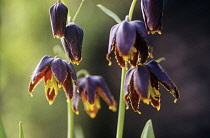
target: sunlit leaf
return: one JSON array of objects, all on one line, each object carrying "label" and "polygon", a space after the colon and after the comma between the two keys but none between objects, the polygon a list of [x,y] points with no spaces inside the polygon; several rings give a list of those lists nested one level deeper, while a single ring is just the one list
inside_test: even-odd
[{"label": "sunlit leaf", "polygon": [[151,119],[150,121],[149,119],[145,125],[140,138],[155,138],[155,137],[153,129],[152,123]]},{"label": "sunlit leaf", "polygon": [[113,12],[105,7],[99,4],[97,6],[106,14],[112,18],[118,23],[121,23],[122,22],[120,18]]},{"label": "sunlit leaf", "polygon": [[19,123],[19,138],[24,138],[24,134],[22,124],[21,120]]},{"label": "sunlit leaf", "polygon": [[3,125],[0,119],[0,138],[6,138],[6,135],[4,131]]}]

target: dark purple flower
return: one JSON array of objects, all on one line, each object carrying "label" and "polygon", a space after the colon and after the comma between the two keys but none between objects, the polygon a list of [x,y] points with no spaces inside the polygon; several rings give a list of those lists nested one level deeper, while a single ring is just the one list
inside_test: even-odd
[{"label": "dark purple flower", "polygon": [[58,0],[58,2],[51,6],[49,13],[50,11],[50,17],[52,32],[54,37],[60,38],[64,37],[64,34],[66,25],[68,10],[68,8]]},{"label": "dark purple flower", "polygon": [[109,65],[111,65],[111,58],[110,53],[114,50],[116,60],[121,67],[125,67],[125,62],[128,60],[130,64],[131,65],[135,67],[136,66],[140,63],[142,64],[145,63],[149,55],[150,54],[151,54],[149,49],[151,45],[150,42],[144,23],[140,21],[133,21],[129,22],[124,20],[124,21],[118,24],[114,25],[111,29],[109,39],[109,43],[108,52],[106,57],[109,62],[110,62]]},{"label": "dark purple flower", "polygon": [[167,90],[171,92],[171,93],[175,98],[174,102],[176,102],[179,97],[180,97],[179,92],[176,86],[171,80],[163,68],[155,60],[151,60],[151,61],[144,65],[139,65],[138,67],[129,69],[126,74],[124,91],[125,89],[125,99],[128,107],[129,100],[134,111],[141,113],[138,111],[140,100],[148,104],[151,103],[151,105],[159,110],[160,108],[160,99],[159,84],[163,85]]},{"label": "dark purple flower", "polygon": [[164,4],[163,0],[142,0],[141,3],[142,14],[143,14],[144,21],[146,25],[146,27],[148,31],[148,33],[154,34],[156,32],[160,34],[161,34],[161,28],[162,30],[161,22],[161,18],[163,14],[163,10]]},{"label": "dark purple flower", "polygon": [[66,27],[64,38],[61,39],[62,44],[67,55],[69,60],[75,64],[79,64],[82,59],[81,54],[82,46],[83,36],[84,34],[82,29],[74,23],[73,22],[69,24]]},{"label": "dark purple flower", "polygon": [[49,56],[44,56],[40,61],[35,70],[30,80],[29,89],[30,94],[32,95],[32,92],[35,87],[42,79],[44,80],[46,97],[50,104],[52,104],[58,93],[58,91],[62,86],[64,90],[68,99],[72,99],[73,95],[73,85],[77,85],[77,80],[75,71],[73,66],[70,62],[70,64],[66,61],[62,60],[58,58],[53,58]]},{"label": "dark purple flower", "polygon": [[95,118],[96,114],[97,114],[99,109],[100,109],[100,101],[99,96],[101,96],[105,102],[109,105],[109,109],[113,111],[116,111],[116,102],[113,97],[104,79],[100,76],[95,76],[87,75],[83,78],[78,79],[78,91],[76,90],[74,90],[73,107],[74,112],[79,115],[78,106],[80,98],[82,98],[84,106],[84,108],[87,113],[91,118]]}]

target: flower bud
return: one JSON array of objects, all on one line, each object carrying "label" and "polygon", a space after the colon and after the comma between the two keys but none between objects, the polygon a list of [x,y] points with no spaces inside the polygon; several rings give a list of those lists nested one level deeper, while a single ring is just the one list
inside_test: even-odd
[{"label": "flower bud", "polygon": [[54,37],[60,38],[64,37],[64,35],[66,24],[67,19],[68,9],[64,4],[60,3],[60,1],[58,1],[58,2],[51,6],[50,11],[50,17],[52,32]]}]

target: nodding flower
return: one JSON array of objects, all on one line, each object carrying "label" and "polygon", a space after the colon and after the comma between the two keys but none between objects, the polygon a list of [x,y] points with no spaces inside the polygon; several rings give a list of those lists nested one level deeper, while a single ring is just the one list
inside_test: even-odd
[{"label": "nodding flower", "polygon": [[109,39],[109,43],[108,52],[106,56],[107,60],[109,61],[109,65],[111,65],[111,58],[110,54],[113,50],[114,51],[116,60],[121,67],[125,67],[125,62],[129,60],[130,65],[134,67],[135,67],[140,64],[142,64],[146,62],[148,57],[152,57],[151,51],[151,45],[148,34],[147,33],[146,28],[143,22],[138,20],[134,21],[129,21],[125,20],[120,23],[115,25],[111,28]]},{"label": "nodding flower", "polygon": [[58,0],[58,2],[51,6],[49,11],[50,15],[51,26],[53,35],[55,37],[60,38],[64,37],[65,30],[67,18],[68,10],[68,8]]},{"label": "nodding flower", "polygon": [[75,64],[79,64],[81,62],[82,58],[81,56],[82,44],[84,34],[82,29],[74,23],[72,22],[70,23],[66,26],[66,28],[64,38],[61,38],[61,41],[64,48],[66,54],[68,58],[71,62]]},{"label": "nodding flower", "polygon": [[76,114],[79,114],[78,107],[79,101],[81,97],[84,105],[84,108],[87,113],[91,118],[95,118],[101,106],[100,105],[100,97],[109,105],[109,109],[113,111],[115,111],[117,110],[116,106],[116,102],[109,89],[104,79],[100,76],[96,76],[86,75],[85,77],[78,79],[78,92],[76,89],[74,90],[73,105],[73,109]]},{"label": "nodding flower", "polygon": [[165,71],[160,65],[159,63],[154,60],[151,60],[151,61],[147,63],[144,65],[140,65],[135,68],[132,68],[128,70],[126,74],[124,90],[125,92],[124,94],[127,106],[127,108],[128,106],[129,101],[134,111],[139,113],[141,112],[137,109],[139,108],[140,100],[147,104],[151,103],[151,105],[159,110],[160,110],[160,99],[159,84],[162,84],[175,98],[174,102],[178,101],[177,100],[180,96],[179,92],[176,86],[171,80]]},{"label": "nodding flower", "polygon": [[161,30],[162,30],[161,19],[163,14],[163,10],[164,4],[163,0],[141,0],[141,8],[145,24],[148,31],[148,34],[152,34],[156,33],[156,32],[160,34],[162,33]]},{"label": "nodding flower", "polygon": [[29,89],[30,94],[32,95],[32,92],[36,86],[42,79],[44,80],[45,90],[46,97],[49,102],[49,104],[52,104],[54,101],[57,95],[60,88],[63,87],[63,89],[65,92],[67,99],[72,99],[73,95],[74,85],[76,86],[77,84],[77,80],[76,73],[72,64],[67,61],[62,60],[58,58],[53,58],[49,56],[44,56],[40,61],[35,70],[30,80]]}]

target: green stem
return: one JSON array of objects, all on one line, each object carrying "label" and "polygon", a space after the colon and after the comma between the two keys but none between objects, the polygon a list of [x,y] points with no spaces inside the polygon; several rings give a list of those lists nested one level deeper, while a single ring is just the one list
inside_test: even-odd
[{"label": "green stem", "polygon": [[122,138],[123,134],[124,120],[125,112],[125,108],[124,93],[124,83],[126,72],[126,67],[124,67],[123,69],[122,67],[121,79],[121,83],[120,94],[119,105],[118,120],[117,129],[117,133],[116,138]]},{"label": "green stem", "polygon": [[133,12],[136,4],[137,0],[133,0],[131,6],[130,5],[129,16],[129,20],[132,21]]},{"label": "green stem", "polygon": [[83,4],[84,0],[82,0],[79,7],[72,20],[72,22],[75,22],[77,16]]},{"label": "green stem", "polygon": [[22,126],[22,122],[20,120],[19,125],[19,138],[24,138],[23,127]]},{"label": "green stem", "polygon": [[67,138],[73,138],[74,136],[74,114],[71,108],[72,106],[72,100],[69,100],[67,103],[68,118],[68,126],[67,130],[68,128],[67,133]]},{"label": "green stem", "polygon": [[83,69],[79,70],[76,74],[78,79],[79,78],[85,76],[89,74],[87,70]]}]

